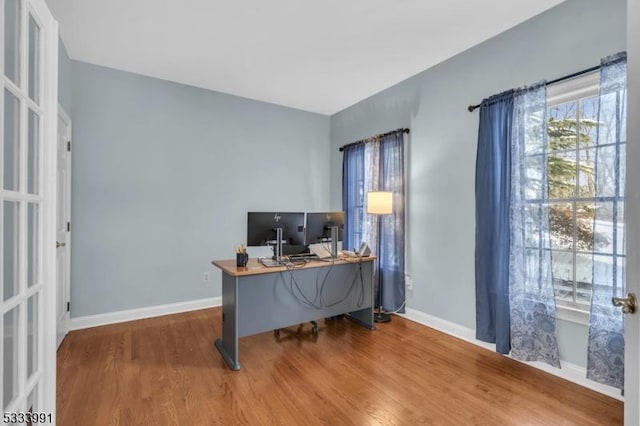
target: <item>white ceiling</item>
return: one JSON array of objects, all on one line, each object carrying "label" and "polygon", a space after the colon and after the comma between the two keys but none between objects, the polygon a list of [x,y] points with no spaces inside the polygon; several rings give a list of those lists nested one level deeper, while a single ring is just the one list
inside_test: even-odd
[{"label": "white ceiling", "polygon": [[529,18],[564,0],[277,0],[46,0],[60,24],[60,34],[72,59],[323,114],[332,114],[420,72]]}]

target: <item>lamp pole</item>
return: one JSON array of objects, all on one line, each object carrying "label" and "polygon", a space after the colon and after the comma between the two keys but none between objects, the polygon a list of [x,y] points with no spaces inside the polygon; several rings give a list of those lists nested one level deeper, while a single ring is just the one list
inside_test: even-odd
[{"label": "lamp pole", "polygon": [[367,213],[377,216],[378,223],[377,248],[376,254],[378,271],[377,278],[378,288],[377,307],[377,311],[374,315],[374,322],[388,322],[392,319],[389,314],[383,312],[383,286],[381,260],[382,220],[384,215],[392,214],[393,210],[393,193],[385,191],[374,191],[367,194]]}]

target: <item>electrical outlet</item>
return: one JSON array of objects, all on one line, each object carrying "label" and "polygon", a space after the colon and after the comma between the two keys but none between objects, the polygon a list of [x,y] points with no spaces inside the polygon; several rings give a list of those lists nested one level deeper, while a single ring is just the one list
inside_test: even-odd
[{"label": "electrical outlet", "polygon": [[203,282],[207,282],[210,281],[210,272],[204,272],[203,274],[203,278],[202,280]]},{"label": "electrical outlet", "polygon": [[410,275],[406,275],[405,278],[405,285],[407,290],[412,291],[414,287],[414,283],[413,279]]}]

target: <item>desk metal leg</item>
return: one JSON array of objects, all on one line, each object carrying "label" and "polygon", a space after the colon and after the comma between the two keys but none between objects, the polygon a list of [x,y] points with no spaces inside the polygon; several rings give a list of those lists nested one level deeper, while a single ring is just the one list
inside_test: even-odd
[{"label": "desk metal leg", "polygon": [[[225,347],[222,339],[220,338],[215,340],[214,344],[222,356],[225,362],[229,368],[235,371],[240,370],[241,367],[237,359],[237,350],[235,354],[231,355]],[[236,343],[237,345],[237,340]]]},{"label": "desk metal leg", "polygon": [[375,330],[376,328],[374,324],[374,312],[373,308],[367,308],[358,311],[350,312],[347,317],[351,320],[364,327],[370,330]]},{"label": "desk metal leg", "polygon": [[222,282],[223,305],[222,310],[222,337],[215,340],[214,344],[222,356],[229,368],[236,371],[241,368],[238,355],[238,328],[237,305],[236,301],[237,297],[237,283],[235,278],[223,273]]},{"label": "desk metal leg", "polygon": [[362,265],[360,270],[363,275],[362,278],[365,282],[369,284],[367,287],[371,291],[368,291],[368,303],[370,307],[351,312],[349,313],[348,318],[362,326],[370,330],[375,330],[376,328],[374,324],[374,291],[375,287],[373,284],[373,262],[368,262],[364,265]]}]

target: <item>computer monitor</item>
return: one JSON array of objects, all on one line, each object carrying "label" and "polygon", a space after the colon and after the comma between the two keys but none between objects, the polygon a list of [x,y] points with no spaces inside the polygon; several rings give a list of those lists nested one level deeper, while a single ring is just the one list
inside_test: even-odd
[{"label": "computer monitor", "polygon": [[291,247],[295,251],[304,246],[304,212],[248,212],[247,231],[247,246],[255,246],[272,245],[276,243],[276,229],[281,227],[282,231],[283,250],[290,251]]},{"label": "computer monitor", "polygon": [[305,241],[307,245],[331,241],[331,227],[336,226],[338,227],[338,241],[342,241],[344,226],[344,212],[317,212],[315,213],[307,213],[306,218]]}]

